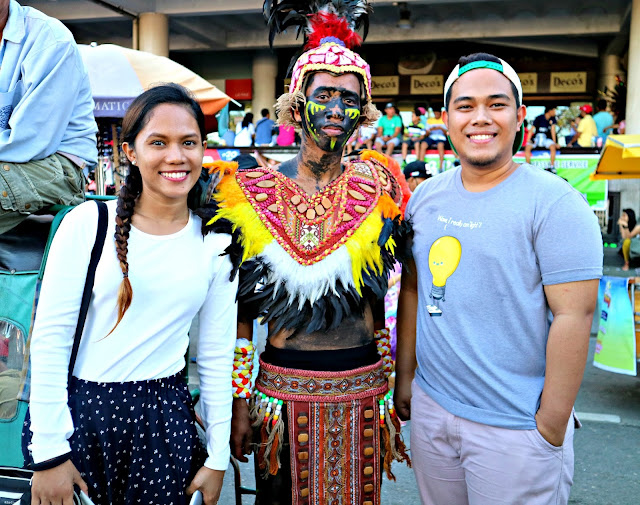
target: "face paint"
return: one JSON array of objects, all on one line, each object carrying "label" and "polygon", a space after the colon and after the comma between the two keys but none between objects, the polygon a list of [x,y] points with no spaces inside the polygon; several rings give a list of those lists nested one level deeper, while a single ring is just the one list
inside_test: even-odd
[{"label": "face paint", "polygon": [[319,142],[319,136],[314,123],[310,118],[310,116],[314,116],[320,112],[326,109],[326,105],[319,104],[310,100],[308,100],[305,107],[305,111],[306,125],[304,121],[303,124],[304,126],[308,126],[308,131],[317,143]]},{"label": "face paint", "polygon": [[[357,127],[361,113],[357,108],[346,108],[341,93],[321,105],[308,97],[302,119],[302,125],[304,130],[317,144],[322,149],[329,152],[341,151]],[[335,131],[328,133],[322,128],[341,130],[339,134]]]}]

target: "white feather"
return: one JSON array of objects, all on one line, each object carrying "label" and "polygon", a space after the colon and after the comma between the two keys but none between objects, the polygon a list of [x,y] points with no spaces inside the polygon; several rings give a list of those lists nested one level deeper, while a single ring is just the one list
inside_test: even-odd
[{"label": "white feather", "polygon": [[299,309],[302,309],[306,300],[313,304],[321,297],[331,292],[337,295],[336,286],[339,282],[346,289],[354,285],[351,264],[351,260],[345,244],[319,262],[306,266],[298,263],[274,240],[265,247],[260,257],[269,267],[272,273],[266,283],[274,283],[274,298],[278,291],[286,285],[291,305],[297,298]]}]

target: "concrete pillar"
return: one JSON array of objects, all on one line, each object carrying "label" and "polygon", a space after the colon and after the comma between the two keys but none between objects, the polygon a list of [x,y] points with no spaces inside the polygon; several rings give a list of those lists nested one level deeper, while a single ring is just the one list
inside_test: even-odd
[{"label": "concrete pillar", "polygon": [[168,57],[169,53],[169,31],[168,16],[162,13],[148,12],[139,14],[138,31],[138,40],[139,50],[144,51],[158,55]]},{"label": "concrete pillar", "polygon": [[252,111],[254,115],[254,120],[259,120],[261,116],[260,111],[264,108],[270,109],[271,115],[271,119],[275,120],[274,105],[276,101],[276,80],[278,68],[276,55],[268,50],[259,50],[254,56],[252,70],[253,95],[252,106]]},{"label": "concrete pillar", "polygon": [[635,134],[640,133],[640,0],[632,0],[631,19],[628,59],[629,57],[627,88],[626,125],[626,134]]},{"label": "concrete pillar", "polygon": [[618,55],[612,54],[606,54],[600,58],[600,69],[598,83],[598,89],[604,91],[605,87],[612,91],[615,87],[616,83],[616,76],[619,76],[622,80],[626,82],[626,76],[624,71],[621,67],[621,59]]}]

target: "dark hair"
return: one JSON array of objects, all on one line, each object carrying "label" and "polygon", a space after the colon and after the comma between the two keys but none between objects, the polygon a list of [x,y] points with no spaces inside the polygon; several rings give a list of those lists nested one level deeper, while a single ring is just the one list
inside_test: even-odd
[{"label": "dark hair", "polygon": [[261,111],[261,115],[263,118],[268,116],[269,114],[269,110],[267,108],[263,108]]},{"label": "dark hair", "polygon": [[546,113],[556,108],[556,106],[552,106],[546,105],[545,108],[545,113]]},{"label": "dark hair", "polygon": [[[139,95],[130,105],[123,119],[121,137],[123,141],[134,147],[137,136],[149,121],[151,113],[155,107],[165,104],[174,104],[184,106],[193,116],[196,120],[202,140],[206,137],[205,122],[204,115],[199,105],[188,90],[174,82],[156,86]],[[116,227],[115,236],[116,251],[123,277],[118,294],[118,319],[110,334],[119,324],[132,301],[132,288],[128,278],[129,272],[129,266],[127,261],[128,241],[136,200],[142,192],[143,188],[141,175],[138,167],[128,162],[129,172],[118,196],[116,215]]]},{"label": "dark hair", "polygon": [[[461,68],[469,63],[480,61],[488,61],[496,63],[501,63],[499,58],[493,55],[486,53],[474,53],[469,55],[460,57],[458,64]],[[511,80],[509,80],[516,104],[516,110],[521,106],[520,101],[516,87]],[[451,97],[451,92],[453,85],[448,90],[445,99],[445,110],[448,110]]]},{"label": "dark hair", "polygon": [[241,124],[241,127],[244,128],[248,127],[253,121],[253,113],[247,113],[244,117]]},{"label": "dark hair", "polygon": [[625,208],[627,209],[623,209],[623,212],[627,214],[628,218],[628,227],[629,231],[633,230],[635,227],[637,223],[635,212],[634,210],[630,208]]},{"label": "dark hair", "polygon": [[599,99],[597,103],[597,109],[602,111],[606,110],[607,106],[607,101],[604,99]]}]

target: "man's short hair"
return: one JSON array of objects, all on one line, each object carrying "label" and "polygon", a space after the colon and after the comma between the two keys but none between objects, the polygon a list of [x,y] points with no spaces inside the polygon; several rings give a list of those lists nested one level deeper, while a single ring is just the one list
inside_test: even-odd
[{"label": "man's short hair", "polygon": [[[501,64],[500,59],[497,57],[488,53],[475,53],[465,56],[460,57],[458,64],[461,68],[470,63],[478,61],[487,61]],[[516,103],[516,110],[521,106],[518,93],[515,85],[509,80],[514,98]],[[447,92],[445,99],[445,110],[448,110],[451,97],[451,90],[453,87],[452,85]]]},{"label": "man's short hair", "polygon": [[269,114],[269,110],[267,108],[263,108],[261,111],[261,115],[263,118],[268,116]]},{"label": "man's short hair", "polygon": [[597,104],[597,106],[598,110],[602,111],[606,110],[607,106],[607,101],[604,99],[600,99]]},{"label": "man's short hair", "polygon": [[547,113],[551,111],[552,110],[556,109],[556,106],[551,106],[547,105],[546,107],[545,105],[545,113]]}]

